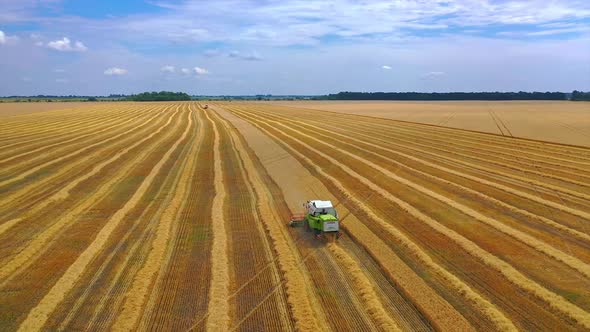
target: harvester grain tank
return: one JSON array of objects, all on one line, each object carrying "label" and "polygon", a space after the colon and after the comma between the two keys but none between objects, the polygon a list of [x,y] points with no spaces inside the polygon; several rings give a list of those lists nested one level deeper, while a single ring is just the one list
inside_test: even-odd
[{"label": "harvester grain tank", "polygon": [[329,200],[310,200],[303,205],[306,213],[302,214],[293,215],[289,223],[291,227],[304,226],[307,231],[313,231],[317,238],[323,238],[331,242],[340,237],[340,223],[337,211]]}]

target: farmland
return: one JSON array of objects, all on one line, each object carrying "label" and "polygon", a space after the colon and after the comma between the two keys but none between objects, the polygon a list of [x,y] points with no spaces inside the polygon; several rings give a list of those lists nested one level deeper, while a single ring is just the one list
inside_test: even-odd
[{"label": "farmland", "polygon": [[560,143],[586,146],[590,147],[590,104],[583,102],[555,101],[453,101],[437,102],[413,101],[279,101],[274,104],[303,108],[323,110],[332,112],[354,114],[456,128],[508,136]]},{"label": "farmland", "polygon": [[[368,330],[401,331],[548,330],[569,331],[590,330],[590,149],[583,135],[560,144],[547,139],[528,140],[512,137],[510,120],[504,122],[498,135],[453,128],[444,123],[432,126],[432,121],[403,121],[350,111],[320,110],[298,104],[215,102],[204,110],[202,102],[86,104],[76,108],[0,117],[0,330],[65,330],[278,331],[357,331]],[[286,226],[291,214],[301,212],[303,202],[310,199],[330,199],[336,204],[345,233],[336,243],[325,243],[301,229]]]}]

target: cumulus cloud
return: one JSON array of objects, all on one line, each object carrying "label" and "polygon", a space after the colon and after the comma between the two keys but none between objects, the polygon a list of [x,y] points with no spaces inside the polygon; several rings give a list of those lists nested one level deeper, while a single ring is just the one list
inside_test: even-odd
[{"label": "cumulus cloud", "polygon": [[196,66],[198,67],[194,67],[194,72],[198,75],[205,75],[209,73],[209,71],[207,69],[203,68]]},{"label": "cumulus cloud", "polygon": [[383,65],[381,68],[385,70],[391,70],[392,68],[392,67],[387,65]]},{"label": "cumulus cloud", "polygon": [[5,34],[1,29],[0,32],[0,45],[4,44],[8,44],[10,43],[18,40],[18,37],[14,36],[9,36]]},{"label": "cumulus cloud", "polygon": [[188,74],[187,75],[191,73],[190,69],[186,68],[182,68],[180,71],[184,74]]},{"label": "cumulus cloud", "polygon": [[125,69],[114,67],[110,68],[109,68],[104,71],[104,74],[110,76],[117,76],[124,75],[128,73],[129,72]]},{"label": "cumulus cloud", "polygon": [[69,52],[83,52],[88,50],[88,49],[82,42],[78,41],[72,42],[69,38],[65,37],[63,39],[49,42],[47,43],[47,47],[58,51]]},{"label": "cumulus cloud", "polygon": [[437,71],[431,71],[433,72],[429,72],[422,75],[421,76],[422,79],[432,79],[441,77],[447,74],[445,72]]},{"label": "cumulus cloud", "polygon": [[161,67],[161,71],[163,72],[174,73],[175,71],[175,67],[170,65],[166,65],[166,66]]}]

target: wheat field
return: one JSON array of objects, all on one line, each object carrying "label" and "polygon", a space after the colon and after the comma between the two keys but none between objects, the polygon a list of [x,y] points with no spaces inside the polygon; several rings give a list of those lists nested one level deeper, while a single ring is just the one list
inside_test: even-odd
[{"label": "wheat field", "polygon": [[[399,120],[350,110],[354,102],[339,110],[320,110],[305,104],[217,102],[204,107],[204,102],[166,102],[158,103],[100,103],[0,117],[0,331],[70,330],[271,331],[475,331],[541,330],[564,331],[590,330],[590,149],[584,135],[563,143],[537,137],[512,137],[512,121],[504,119],[502,111],[488,113],[501,131],[493,134],[426,121]],[[289,219],[308,199],[331,199],[340,213],[344,234],[336,243],[325,243],[299,228],[288,228]]]}]

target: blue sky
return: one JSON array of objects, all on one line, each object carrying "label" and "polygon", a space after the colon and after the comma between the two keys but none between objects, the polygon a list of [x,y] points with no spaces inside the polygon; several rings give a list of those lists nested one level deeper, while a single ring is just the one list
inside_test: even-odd
[{"label": "blue sky", "polygon": [[149,90],[175,90],[198,94],[318,94],[342,91],[553,91],[590,90],[590,1],[564,0],[494,1],[490,0],[350,1],[345,0],[319,1],[287,0],[244,1],[128,0],[78,1],[66,0],[0,0],[0,95],[133,93]]}]

